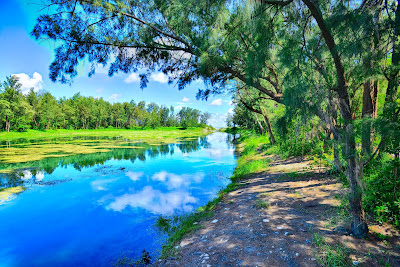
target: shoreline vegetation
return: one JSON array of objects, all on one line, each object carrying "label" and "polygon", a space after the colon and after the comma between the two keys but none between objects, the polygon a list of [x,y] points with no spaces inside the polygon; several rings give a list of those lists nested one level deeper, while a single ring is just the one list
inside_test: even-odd
[{"label": "shoreline vegetation", "polygon": [[144,128],[140,127],[129,129],[118,129],[114,128],[96,129],[67,129],[45,130],[36,130],[30,129],[25,132],[11,131],[12,132],[0,131],[0,142],[25,140],[64,138],[83,137],[117,137],[133,139],[167,138],[176,140],[179,138],[184,138],[207,134],[216,129],[210,126],[205,126],[203,127],[190,127],[186,128],[180,127],[172,127]]}]

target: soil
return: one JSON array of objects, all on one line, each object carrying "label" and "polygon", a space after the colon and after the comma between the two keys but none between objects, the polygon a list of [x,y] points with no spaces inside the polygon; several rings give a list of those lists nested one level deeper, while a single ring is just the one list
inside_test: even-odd
[{"label": "soil", "polygon": [[[225,196],[214,211],[214,216],[208,221],[200,222],[201,228],[185,237],[177,247],[176,255],[165,260],[160,260],[154,265],[159,266],[277,266],[322,266],[318,259],[317,248],[312,238],[316,234],[323,236],[328,244],[333,247],[339,245],[347,249],[349,256],[349,265],[368,266],[384,266],[388,263],[392,266],[400,266],[400,233],[388,225],[376,225],[370,224],[370,234],[368,239],[358,239],[350,235],[348,229],[349,223],[348,216],[339,216],[338,212],[341,200],[347,191],[335,177],[327,175],[323,168],[312,167],[311,162],[294,158],[289,160],[282,160],[274,159],[267,173],[260,173],[242,181],[241,187]],[[378,238],[376,232],[390,237],[384,240]],[[269,203],[269,207],[261,208],[260,201],[264,203]]]}]

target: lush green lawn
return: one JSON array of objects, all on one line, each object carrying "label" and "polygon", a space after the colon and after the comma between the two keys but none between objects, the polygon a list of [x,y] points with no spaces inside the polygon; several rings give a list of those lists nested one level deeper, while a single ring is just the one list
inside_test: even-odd
[{"label": "lush green lawn", "polygon": [[[66,137],[85,136],[95,136],[118,137],[133,139],[169,139],[176,140],[179,138],[198,136],[208,134],[209,130],[202,128],[193,128],[183,129],[175,127],[162,127],[155,129],[134,130],[118,129],[106,129],[84,130],[67,130],[63,129],[42,131],[38,130],[29,130],[26,132],[0,132],[0,141],[10,141],[20,139],[26,139],[30,140],[35,139],[49,139]],[[169,143],[169,140],[165,141]]]}]

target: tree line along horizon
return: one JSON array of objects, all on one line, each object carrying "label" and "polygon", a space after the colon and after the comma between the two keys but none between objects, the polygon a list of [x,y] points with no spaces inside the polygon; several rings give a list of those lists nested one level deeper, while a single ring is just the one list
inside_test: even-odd
[{"label": "tree line along horizon", "polygon": [[110,103],[102,98],[88,97],[83,96],[79,93],[74,94],[71,98],[64,97],[57,100],[50,92],[44,91],[35,92],[32,88],[25,96],[21,90],[21,85],[16,76],[9,76],[0,86],[0,131],[17,131],[24,132],[30,129],[46,130],[51,129],[91,129],[114,128],[121,128],[128,129],[135,128],[180,127],[186,128],[191,127],[206,127],[207,123],[211,116],[209,112],[201,112],[200,110],[188,107],[182,107],[179,111],[175,112],[175,108],[157,104],[153,102],[149,103],[142,101],[137,103],[133,100],[121,103],[120,102]]}]

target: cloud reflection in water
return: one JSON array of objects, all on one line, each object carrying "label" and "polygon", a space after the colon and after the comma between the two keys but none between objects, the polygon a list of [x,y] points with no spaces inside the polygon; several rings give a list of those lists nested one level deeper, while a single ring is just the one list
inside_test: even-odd
[{"label": "cloud reflection in water", "polygon": [[202,181],[206,174],[202,173],[188,174],[182,174],[180,175],[163,171],[161,171],[156,173],[150,178],[154,181],[157,181],[165,183],[167,185],[168,189],[175,189],[181,187],[186,187],[190,186],[193,182],[198,183]]},{"label": "cloud reflection in water", "polygon": [[128,171],[125,175],[131,179],[131,180],[135,182],[136,181],[140,180],[140,179],[144,174],[144,172],[137,172]]},{"label": "cloud reflection in water", "polygon": [[142,190],[136,193],[130,194],[125,194],[121,196],[115,198],[115,200],[109,204],[106,208],[116,211],[121,211],[129,206],[133,208],[141,208],[146,210],[152,213],[157,214],[166,215],[174,213],[174,211],[179,210],[186,212],[192,211],[194,207],[189,204],[195,204],[198,200],[185,191],[172,191],[165,193],[155,189],[151,186],[145,186]]}]

